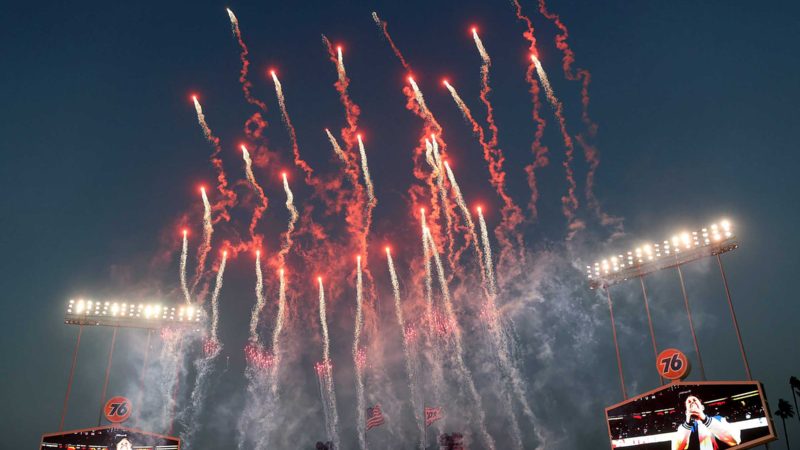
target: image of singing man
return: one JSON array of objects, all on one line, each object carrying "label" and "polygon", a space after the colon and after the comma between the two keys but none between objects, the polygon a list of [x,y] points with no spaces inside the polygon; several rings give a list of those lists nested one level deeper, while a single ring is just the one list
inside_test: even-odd
[{"label": "image of singing man", "polygon": [[701,400],[694,395],[690,395],[684,400],[685,414],[685,422],[679,426],[672,441],[672,450],[713,450],[729,448],[741,443],[740,431],[720,416],[708,416],[704,413],[705,408]]}]

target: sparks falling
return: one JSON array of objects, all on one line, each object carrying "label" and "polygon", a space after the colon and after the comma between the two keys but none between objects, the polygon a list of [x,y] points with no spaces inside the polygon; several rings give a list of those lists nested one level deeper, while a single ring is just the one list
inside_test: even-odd
[{"label": "sparks falling", "polygon": [[268,206],[268,200],[262,188],[256,180],[252,168],[252,161],[249,153],[245,145],[241,145],[242,154],[245,165],[245,172],[247,180],[259,198],[260,204],[254,208],[249,227],[249,232],[253,246],[257,248],[261,246],[262,237],[255,232],[255,229],[264,212]]},{"label": "sparks falling", "polygon": [[357,137],[361,161],[362,170],[369,200],[369,216],[371,216],[371,209],[374,208],[377,203],[374,193],[374,188],[368,166],[367,157],[361,135],[359,133]]},{"label": "sparks falling", "polygon": [[346,163],[348,162],[347,157],[336,139],[332,134],[329,129],[326,128],[325,131],[335,153],[339,158],[342,162]]},{"label": "sparks falling", "polygon": [[411,396],[411,402],[415,417],[416,422],[418,426],[421,438],[423,438],[425,432],[424,427],[419,411],[417,399],[418,393],[416,380],[417,376],[414,369],[416,365],[412,358],[412,354],[410,348],[410,341],[414,340],[416,331],[412,328],[407,328],[405,322],[401,300],[399,282],[390,249],[388,246],[386,250],[387,261],[393,295],[395,311],[397,322],[402,334],[402,342],[406,372],[408,379]]},{"label": "sparks falling", "polygon": [[332,363],[330,359],[330,342],[326,314],[326,306],[325,295],[322,277],[318,277],[319,297],[319,310],[323,341],[323,358],[322,367],[318,366],[318,374],[321,367],[322,371],[322,385],[324,388],[323,403],[325,403],[329,418],[328,423],[329,436],[334,442],[334,448],[337,448],[339,444],[338,429],[338,416],[334,386],[332,376]]},{"label": "sparks falling", "polygon": [[461,330],[456,317],[451,298],[449,289],[440,256],[435,243],[428,227],[424,227],[424,236],[427,240],[433,257],[441,291],[444,306],[448,322],[452,323],[453,331],[453,340],[455,347],[455,352],[454,356],[458,372],[464,383],[473,403],[478,426],[485,447],[491,450],[495,450],[495,442],[492,436],[488,433],[485,422],[485,413],[482,406],[482,400],[476,388],[471,374],[464,361]]},{"label": "sparks falling", "polygon": [[187,276],[186,269],[187,271],[188,248],[188,236],[187,238],[188,231],[184,229],[183,232],[182,249],[180,259],[180,271],[179,275],[181,287],[183,294],[187,304],[191,304],[191,295],[190,295],[187,283]]},{"label": "sparks falling", "polygon": [[282,86],[274,70],[273,69],[270,73],[274,83],[282,119],[290,138],[294,159],[295,165],[301,169],[306,174],[306,181],[308,184],[312,184],[312,179],[313,169],[300,157],[297,135],[287,110]]},{"label": "sparks falling", "polygon": [[[536,125],[533,141],[531,147],[534,158],[533,162],[525,167],[529,187],[531,191],[531,197],[528,204],[528,209],[534,219],[538,217],[538,206],[539,192],[537,176],[537,170],[549,165],[548,149],[542,142],[547,121],[541,116],[541,102],[539,96],[540,86],[534,74],[536,67],[532,59],[526,71],[525,78],[530,87],[530,92],[533,105],[532,112],[532,118]],[[522,35],[529,43],[529,53],[533,55],[538,54],[534,28],[531,20],[523,14],[521,6],[518,0],[512,0],[517,19],[523,22],[527,28]]]},{"label": "sparks falling", "polygon": [[203,232],[202,241],[198,249],[198,261],[192,286],[192,291],[195,290],[204,273],[207,256],[211,248],[211,242],[214,230],[211,213],[211,206],[204,187],[201,187],[201,195],[204,208],[203,221]]},{"label": "sparks falling", "polygon": [[281,334],[284,326],[286,303],[286,287],[284,270],[282,267],[279,271],[279,285],[278,308],[276,320],[272,336],[272,353],[275,359],[275,363],[273,367],[273,382],[272,387],[273,393],[277,390],[277,378],[275,375],[278,369],[281,357],[280,340]]},{"label": "sparks falling", "polygon": [[372,12],[372,16],[373,20],[381,31],[384,37],[390,45],[395,55],[401,63],[403,67],[407,72],[411,70],[409,65],[389,34],[387,28],[387,23],[381,20],[376,12]]},{"label": "sparks falling", "polygon": [[482,276],[484,290],[488,289],[487,282],[485,278],[486,269],[480,245],[475,228],[474,222],[471,214],[465,202],[459,186],[451,169],[448,162],[444,161],[444,166],[457,204],[468,229],[468,235],[475,250],[480,269]]},{"label": "sparks falling", "polygon": [[251,93],[252,83],[247,79],[250,64],[248,57],[249,51],[242,37],[237,17],[234,14],[231,9],[226,8],[231,24],[233,34],[237,41],[240,48],[240,55],[241,67],[239,80],[246,100],[249,103],[259,107],[262,111],[266,111],[266,105],[261,101],[255,98]]},{"label": "sparks falling", "polygon": [[286,200],[285,205],[290,215],[286,230],[283,235],[283,239],[279,253],[279,262],[282,271],[285,263],[286,256],[291,249],[293,242],[292,237],[298,217],[298,212],[294,204],[294,197],[289,185],[285,171],[282,175],[283,185],[286,196]]},{"label": "sparks falling", "polygon": [[563,114],[563,105],[554,94],[546,74],[538,58],[532,54],[531,58],[536,68],[537,73],[559,124],[562,137],[565,147],[565,159],[563,163],[568,184],[568,194],[562,197],[562,210],[569,221],[570,229],[572,233],[583,227],[582,223],[575,217],[575,213],[578,207],[578,201],[575,193],[576,189],[576,184],[572,167],[574,151],[574,145],[566,127],[566,121]]},{"label": "sparks falling", "polygon": [[220,342],[218,338],[219,306],[219,297],[223,283],[223,278],[226,266],[227,256],[228,251],[223,251],[221,260],[217,271],[215,285],[211,299],[211,326],[210,341],[214,344],[216,349],[214,353],[218,353],[220,346]]},{"label": "sparks falling", "polygon": [[203,112],[202,107],[198,100],[196,96],[192,96],[193,101],[199,125],[200,125],[204,135],[207,140],[213,144],[219,143],[215,137],[212,133],[210,128],[207,123]]},{"label": "sparks falling", "polygon": [[359,362],[361,358],[360,340],[363,323],[363,280],[360,254],[357,258],[356,304],[356,309],[352,353],[355,369],[357,404],[356,417],[360,448],[366,450],[366,443],[364,435],[365,431],[365,416],[364,375],[364,364]]},{"label": "sparks falling", "polygon": [[486,274],[486,278],[488,282],[488,291],[493,304],[493,300],[497,293],[497,288],[495,280],[492,256],[491,247],[486,224],[482,212],[482,208],[478,207],[477,209],[479,221],[479,225],[481,234],[481,240],[483,248],[484,263]]},{"label": "sparks falling", "polygon": [[256,250],[256,257],[255,267],[256,281],[255,290],[256,298],[256,302],[251,313],[251,316],[249,328],[249,338],[251,343],[258,343],[259,340],[257,330],[260,316],[265,305],[262,268],[261,267],[260,250]]}]

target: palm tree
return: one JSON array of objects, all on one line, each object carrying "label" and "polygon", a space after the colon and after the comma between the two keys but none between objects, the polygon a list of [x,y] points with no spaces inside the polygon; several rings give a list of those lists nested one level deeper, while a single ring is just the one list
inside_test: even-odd
[{"label": "palm tree", "polygon": [[800,379],[792,375],[789,380],[790,386],[793,396],[795,407],[795,411],[798,411],[798,418],[800,421],[800,409],[798,409],[797,398],[797,392],[800,392]]},{"label": "palm tree", "polygon": [[791,405],[788,401],[783,399],[779,399],[778,408],[775,414],[782,419],[786,442],[787,450],[790,450],[789,443],[788,434],[785,423],[786,418],[790,418],[794,417],[794,410]]}]

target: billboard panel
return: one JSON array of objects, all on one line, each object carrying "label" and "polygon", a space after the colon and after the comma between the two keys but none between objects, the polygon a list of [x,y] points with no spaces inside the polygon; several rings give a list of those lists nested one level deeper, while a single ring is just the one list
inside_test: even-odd
[{"label": "billboard panel", "polygon": [[607,408],[606,415],[612,448],[626,448],[632,450],[693,450],[746,449],[776,439],[762,387],[758,381],[746,382],[676,382]]}]

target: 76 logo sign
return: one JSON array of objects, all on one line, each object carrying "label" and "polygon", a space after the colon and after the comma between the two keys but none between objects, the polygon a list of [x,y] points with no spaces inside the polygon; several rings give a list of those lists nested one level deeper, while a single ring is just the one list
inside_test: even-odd
[{"label": "76 logo sign", "polygon": [[688,374],[690,367],[689,361],[683,353],[676,349],[671,348],[663,351],[657,356],[656,364],[661,375],[663,377],[670,380],[679,380],[685,378]]},{"label": "76 logo sign", "polygon": [[117,423],[123,422],[129,418],[131,413],[131,401],[125,397],[119,396],[115,396],[106,402],[104,409],[105,418],[110,422]]}]

